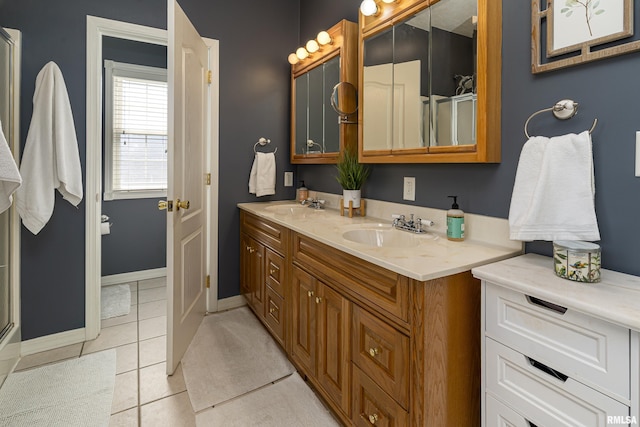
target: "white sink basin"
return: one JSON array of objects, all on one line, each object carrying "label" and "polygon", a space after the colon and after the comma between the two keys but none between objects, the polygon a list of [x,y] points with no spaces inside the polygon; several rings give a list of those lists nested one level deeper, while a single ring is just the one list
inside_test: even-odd
[{"label": "white sink basin", "polygon": [[276,216],[282,218],[300,219],[307,218],[311,218],[316,215],[325,211],[303,206],[296,204],[287,204],[285,205],[281,205],[269,206],[265,208],[265,210],[272,213]]},{"label": "white sink basin", "polygon": [[352,242],[366,245],[374,247],[382,247],[403,248],[416,247],[426,240],[432,240],[436,237],[430,233],[420,234],[414,234],[407,232],[394,229],[389,226],[384,227],[364,228],[349,230],[342,234],[343,238]]}]

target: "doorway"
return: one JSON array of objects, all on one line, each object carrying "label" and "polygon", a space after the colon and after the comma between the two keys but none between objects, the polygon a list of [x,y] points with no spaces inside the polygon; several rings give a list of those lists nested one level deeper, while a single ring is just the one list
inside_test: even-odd
[{"label": "doorway", "polygon": [[[167,31],[159,29],[100,18],[87,16],[87,156],[86,165],[87,171],[86,260],[86,322],[85,330],[86,340],[94,339],[100,331],[100,293],[102,253],[101,217],[103,164],[102,147],[102,133],[103,101],[102,92],[103,38],[108,37],[163,46],[167,46]],[[218,227],[217,223],[218,187],[218,106],[217,99],[218,53],[216,41],[208,40],[207,43],[212,51],[213,82],[215,98],[211,100],[211,143],[206,157],[207,167],[214,178],[206,190],[207,218],[207,263],[206,268],[210,276],[210,287],[207,294],[207,311],[212,312],[217,310],[217,290],[218,250],[217,239]],[[154,214],[158,207],[152,207]],[[158,199],[153,199],[156,206]]]}]

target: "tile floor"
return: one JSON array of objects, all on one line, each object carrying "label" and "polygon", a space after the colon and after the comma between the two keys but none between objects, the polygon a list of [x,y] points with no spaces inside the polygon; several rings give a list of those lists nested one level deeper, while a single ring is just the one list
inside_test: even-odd
[{"label": "tile floor", "polygon": [[165,426],[178,427],[195,426],[195,417],[187,393],[183,375],[180,365],[173,376],[167,377],[165,373],[166,347],[166,278],[159,278],[130,283],[132,294],[130,315],[103,320],[101,335],[95,340],[23,357],[16,370],[22,370],[115,347],[117,355],[116,379],[110,426],[134,427],[139,426]]}]

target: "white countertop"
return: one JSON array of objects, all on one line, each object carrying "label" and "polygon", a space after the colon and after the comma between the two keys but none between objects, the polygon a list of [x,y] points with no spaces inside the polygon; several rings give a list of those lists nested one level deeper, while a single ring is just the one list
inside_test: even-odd
[{"label": "white countertop", "polygon": [[553,303],[636,330],[640,332],[640,277],[607,270],[601,270],[601,281],[596,283],[575,282],[556,276],[553,269],[553,258],[534,254],[527,254],[496,263],[473,268],[472,272],[477,278],[534,296]]},{"label": "white countertop", "polygon": [[[294,231],[337,249],[400,274],[420,281],[424,281],[446,276],[469,270],[474,267],[516,256],[522,253],[522,243],[503,241],[495,236],[503,236],[506,220],[467,214],[465,222],[477,225],[478,231],[474,234],[478,237],[488,236],[489,242],[469,239],[461,242],[448,241],[446,235],[442,233],[445,211],[373,201],[367,201],[368,212],[383,212],[387,210],[410,209],[396,212],[403,214],[416,213],[437,222],[428,236],[414,235],[405,231],[393,230],[421,240],[416,247],[375,247],[360,243],[355,243],[343,238],[342,234],[347,230],[370,227],[378,224],[382,227],[391,228],[390,215],[384,215],[390,219],[384,220],[370,216],[356,217],[340,216],[339,211],[334,209],[326,209],[318,211],[308,207],[298,211],[300,215],[285,214],[273,206],[285,205],[293,206],[294,201],[268,202],[242,203],[237,206],[246,211],[284,226]],[[327,201],[328,206],[335,205],[335,200]],[[323,194],[326,199],[330,196]]]}]

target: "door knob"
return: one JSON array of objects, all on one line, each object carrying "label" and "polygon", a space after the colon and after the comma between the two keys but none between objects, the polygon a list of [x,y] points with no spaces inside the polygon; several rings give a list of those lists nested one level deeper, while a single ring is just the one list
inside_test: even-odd
[{"label": "door knob", "polygon": [[173,201],[169,200],[161,200],[159,201],[158,202],[158,209],[161,210],[166,210],[170,212],[173,211]]},{"label": "door knob", "polygon": [[189,209],[190,206],[190,202],[187,200],[182,201],[179,199],[177,199],[176,202],[176,211],[179,211],[181,208],[185,209]]}]

